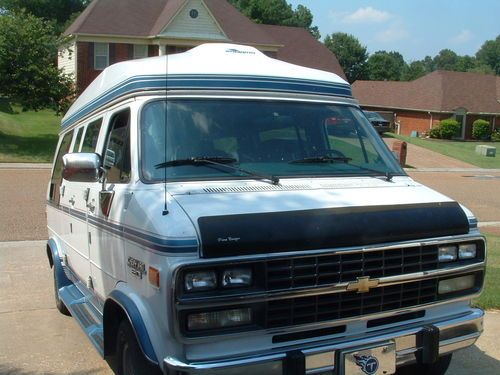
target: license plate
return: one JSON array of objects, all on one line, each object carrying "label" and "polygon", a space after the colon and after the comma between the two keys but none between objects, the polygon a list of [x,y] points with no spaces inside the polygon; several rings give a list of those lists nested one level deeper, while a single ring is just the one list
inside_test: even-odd
[{"label": "license plate", "polygon": [[340,359],[340,364],[343,365],[343,370],[340,374],[351,375],[385,375],[394,374],[396,370],[396,350],[394,342],[387,342],[385,343],[374,346],[358,348],[341,352]]}]

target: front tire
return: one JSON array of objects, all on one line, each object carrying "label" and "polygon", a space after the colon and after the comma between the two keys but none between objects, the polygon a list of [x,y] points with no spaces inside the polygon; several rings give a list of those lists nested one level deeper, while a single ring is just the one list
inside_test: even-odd
[{"label": "front tire", "polygon": [[116,375],[150,375],[161,374],[160,369],[156,366],[149,362],[143,354],[140,348],[135,335],[129,322],[125,319],[120,322],[117,334],[116,361]]},{"label": "front tire", "polygon": [[403,367],[397,370],[396,374],[399,375],[444,375],[448,369],[452,358],[452,354],[448,354],[443,356],[439,358],[437,362],[432,364],[415,364]]}]

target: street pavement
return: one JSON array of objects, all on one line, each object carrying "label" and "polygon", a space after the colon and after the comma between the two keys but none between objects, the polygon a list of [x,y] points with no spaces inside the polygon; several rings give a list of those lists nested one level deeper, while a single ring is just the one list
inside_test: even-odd
[{"label": "street pavement", "polygon": [[[105,361],[101,359],[74,319],[60,314],[55,307],[53,294],[52,273],[46,257],[45,241],[0,242],[0,374],[11,375],[65,374],[84,375],[90,374],[111,375],[112,373]],[[485,332],[473,347],[455,353],[448,375],[466,375],[470,374],[493,375],[500,375],[500,347],[498,343],[498,332],[500,332],[500,312],[488,312],[485,321]]]}]

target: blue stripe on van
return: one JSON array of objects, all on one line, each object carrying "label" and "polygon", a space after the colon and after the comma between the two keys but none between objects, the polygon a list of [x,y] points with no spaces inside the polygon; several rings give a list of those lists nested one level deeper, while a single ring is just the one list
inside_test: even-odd
[{"label": "blue stripe on van", "polygon": [[352,97],[351,87],[347,84],[301,79],[255,76],[227,75],[169,75],[167,80],[164,75],[145,75],[130,78],[120,83],[88,103],[72,115],[65,119],[62,123],[62,128],[66,128],[93,111],[117,98],[134,92],[163,89],[174,90],[238,90],[284,92],[322,95],[348,97]]},{"label": "blue stripe on van", "polygon": [[[127,239],[143,246],[160,252],[171,253],[189,253],[198,252],[199,245],[197,239],[167,239],[144,233],[131,227],[117,224],[92,216],[88,216],[88,220],[89,224],[113,234]],[[83,221],[87,220],[87,214],[84,212],[59,205],[54,204],[48,200],[47,204],[70,215]]]}]

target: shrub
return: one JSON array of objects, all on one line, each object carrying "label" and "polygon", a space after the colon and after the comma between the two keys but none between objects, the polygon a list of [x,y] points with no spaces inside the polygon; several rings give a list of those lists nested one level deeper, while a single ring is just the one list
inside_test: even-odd
[{"label": "shrub", "polygon": [[491,134],[491,140],[495,142],[500,142],[500,129],[495,129]]},{"label": "shrub", "polygon": [[441,121],[439,126],[440,130],[440,138],[445,139],[450,139],[454,136],[459,134],[460,127],[459,123],[455,120],[450,118],[451,119],[446,119]]},{"label": "shrub", "polygon": [[441,130],[439,125],[437,126],[435,126],[428,131],[428,134],[430,138],[440,138],[441,136]]},{"label": "shrub", "polygon": [[473,122],[472,135],[473,139],[485,140],[489,139],[491,135],[491,127],[488,121],[481,119],[479,119]]}]

